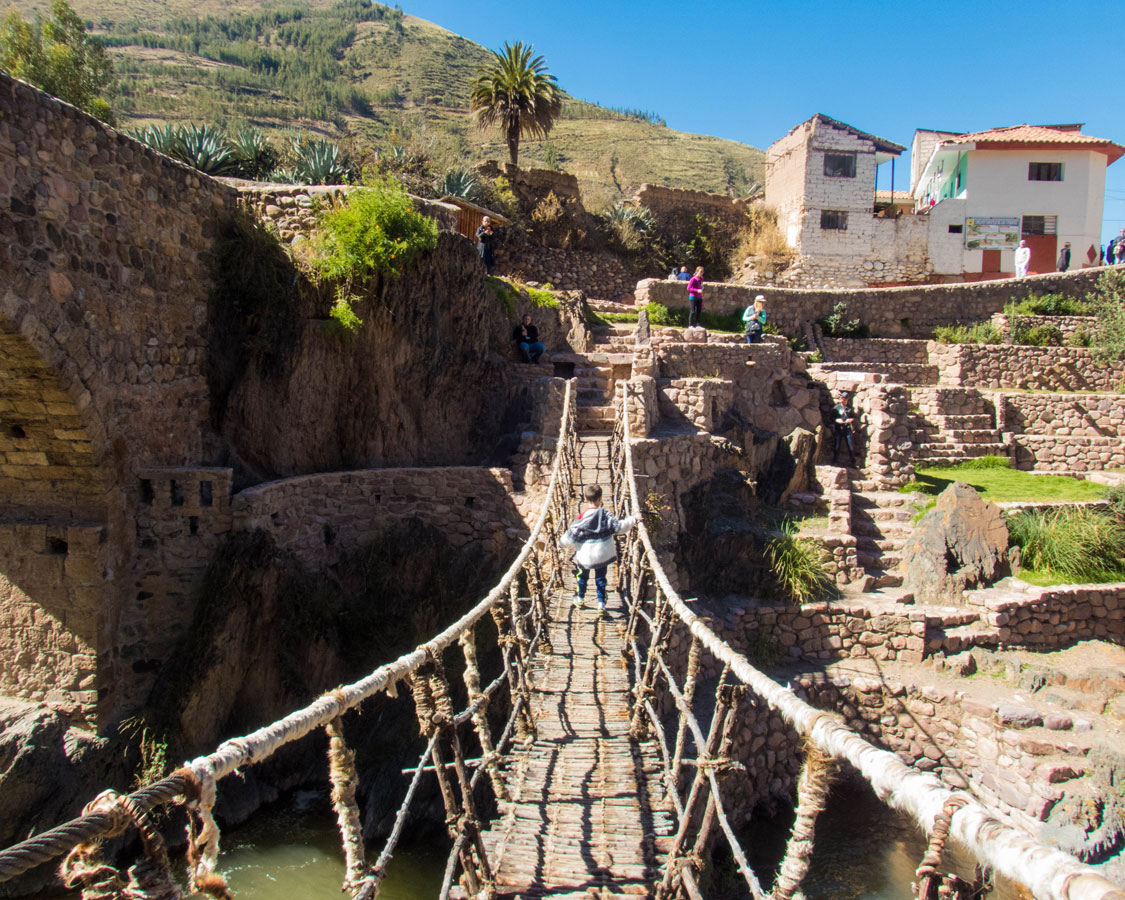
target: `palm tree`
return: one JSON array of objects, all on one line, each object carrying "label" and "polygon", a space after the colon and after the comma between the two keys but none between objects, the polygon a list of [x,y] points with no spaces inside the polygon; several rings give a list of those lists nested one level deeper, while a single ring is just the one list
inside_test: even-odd
[{"label": "palm tree", "polygon": [[494,58],[493,64],[481,70],[471,89],[470,108],[475,114],[478,126],[482,128],[498,125],[504,132],[511,163],[517,165],[520,137],[546,137],[561,112],[562,93],[556,84],[556,77],[546,71],[546,64],[542,56],[531,58],[532,46],[517,42],[513,45],[505,44],[502,52],[492,51]]}]

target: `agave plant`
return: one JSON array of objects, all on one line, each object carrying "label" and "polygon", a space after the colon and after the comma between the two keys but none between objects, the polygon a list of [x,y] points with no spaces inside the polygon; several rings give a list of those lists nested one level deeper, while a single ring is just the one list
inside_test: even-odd
[{"label": "agave plant", "polygon": [[438,183],[437,190],[440,196],[456,197],[471,200],[476,200],[479,188],[477,180],[472,174],[460,169],[450,169]]},{"label": "agave plant", "polygon": [[260,179],[277,168],[280,159],[278,151],[260,129],[252,127],[244,127],[238,131],[230,142],[237,169],[236,175],[250,179]]},{"label": "agave plant", "polygon": [[620,229],[627,228],[637,232],[647,232],[654,226],[654,220],[651,212],[648,208],[630,206],[621,201],[617,201],[606,213],[607,224],[614,229]]},{"label": "agave plant", "polygon": [[130,133],[133,138],[168,156],[179,159],[180,127],[167,123],[162,126],[150,125],[142,129],[134,130]]},{"label": "agave plant", "polygon": [[343,184],[352,180],[352,166],[347,156],[337,145],[322,139],[312,139],[301,142],[297,154],[294,168],[297,178],[301,183],[322,185]]},{"label": "agave plant", "polygon": [[293,167],[275,169],[266,174],[262,179],[268,182],[283,184],[297,184],[301,183],[294,168]]},{"label": "agave plant", "polygon": [[237,169],[237,161],[227,136],[223,130],[212,126],[190,124],[181,127],[179,137],[178,158],[202,172],[215,176],[236,174]]}]

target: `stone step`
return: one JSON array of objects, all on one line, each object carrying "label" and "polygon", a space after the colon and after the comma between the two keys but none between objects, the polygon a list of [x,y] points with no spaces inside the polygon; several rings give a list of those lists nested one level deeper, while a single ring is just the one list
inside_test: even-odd
[{"label": "stone step", "polygon": [[947,440],[960,443],[970,443],[974,444],[987,443],[998,444],[1001,439],[1000,433],[994,428],[987,429],[963,429],[951,430],[943,432]]},{"label": "stone step", "polygon": [[971,624],[933,632],[927,630],[927,649],[933,652],[943,651],[948,654],[960,652],[978,646],[996,646],[1000,641],[997,629],[976,622]]},{"label": "stone step", "polygon": [[1002,443],[966,443],[960,442],[956,443],[948,441],[944,442],[927,442],[916,445],[917,454],[929,457],[996,455],[1007,457],[1007,446]]},{"label": "stone step", "polygon": [[904,581],[902,574],[892,570],[886,570],[877,569],[873,570],[868,570],[867,574],[871,579],[869,583],[866,587],[866,590],[901,587]]},{"label": "stone step", "polygon": [[911,523],[915,513],[913,509],[902,505],[888,508],[880,507],[862,507],[856,509],[853,496],[853,521],[882,523],[897,522]]},{"label": "stone step", "polygon": [[855,491],[852,495],[853,508],[857,507],[862,509],[895,507],[911,505],[915,499],[913,494],[907,494],[895,491],[875,491]]},{"label": "stone step", "polygon": [[889,537],[878,538],[870,535],[858,536],[856,542],[857,552],[878,553],[883,553],[902,550],[908,538],[907,536]]},{"label": "stone step", "polygon": [[858,565],[867,571],[878,570],[897,570],[902,561],[901,555],[893,553],[880,553],[872,554],[857,552],[857,559]]},{"label": "stone step", "polygon": [[938,414],[926,417],[944,429],[995,429],[994,417],[989,414],[972,414],[950,415]]}]

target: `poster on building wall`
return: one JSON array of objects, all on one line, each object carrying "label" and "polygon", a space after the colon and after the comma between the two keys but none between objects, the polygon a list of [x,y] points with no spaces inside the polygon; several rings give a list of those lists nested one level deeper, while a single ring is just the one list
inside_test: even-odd
[{"label": "poster on building wall", "polygon": [[965,219],[964,236],[964,247],[969,250],[995,250],[1014,249],[1020,242],[1020,217],[969,217]]}]

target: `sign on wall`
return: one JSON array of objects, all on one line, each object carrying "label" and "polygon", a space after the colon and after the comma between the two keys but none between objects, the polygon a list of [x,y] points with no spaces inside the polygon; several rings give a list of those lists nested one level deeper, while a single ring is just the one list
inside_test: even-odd
[{"label": "sign on wall", "polygon": [[965,250],[995,250],[1014,249],[1020,242],[1020,217],[969,217],[965,219],[964,240]]}]

